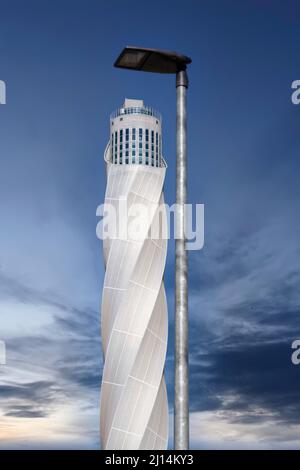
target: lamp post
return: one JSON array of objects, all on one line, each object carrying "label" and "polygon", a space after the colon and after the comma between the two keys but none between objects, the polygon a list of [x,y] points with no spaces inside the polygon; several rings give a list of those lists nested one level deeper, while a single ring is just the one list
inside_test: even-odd
[{"label": "lamp post", "polygon": [[174,449],[179,450],[185,450],[189,448],[189,387],[188,364],[188,276],[187,253],[185,247],[185,205],[187,201],[187,164],[186,95],[188,80],[186,66],[192,62],[189,57],[173,52],[161,50],[128,46],[124,48],[114,64],[115,67],[141,71],[157,73],[176,74],[177,106],[177,152],[176,175],[176,264],[175,287],[175,387],[174,414]]}]

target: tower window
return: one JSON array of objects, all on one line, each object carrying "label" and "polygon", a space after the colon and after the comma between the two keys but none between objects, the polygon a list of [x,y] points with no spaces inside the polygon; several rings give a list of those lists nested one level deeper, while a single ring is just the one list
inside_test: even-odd
[{"label": "tower window", "polygon": [[136,130],[134,127],[132,130],[132,140],[136,140]]},{"label": "tower window", "polygon": [[143,135],[143,129],[141,128],[139,128],[139,141],[142,141]]}]

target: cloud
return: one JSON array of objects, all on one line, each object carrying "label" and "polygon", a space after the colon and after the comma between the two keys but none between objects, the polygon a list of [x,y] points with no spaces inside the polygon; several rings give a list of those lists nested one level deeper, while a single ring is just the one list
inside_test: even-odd
[{"label": "cloud", "polygon": [[[238,232],[229,239],[225,236],[223,244],[214,241],[207,251],[195,255],[190,265],[192,282],[190,304],[191,329],[198,332],[191,335],[191,407],[194,424],[193,438],[198,446],[222,448],[236,447],[241,448],[268,448],[277,447],[295,448],[299,445],[300,417],[300,406],[297,396],[300,384],[300,369],[291,364],[291,342],[300,336],[299,317],[300,313],[299,272],[300,253],[296,234],[290,234],[288,244],[283,245],[288,229],[286,215],[281,215],[271,223],[258,225],[257,229],[241,236]],[[202,441],[198,439],[200,435],[206,436]]]},{"label": "cloud", "polygon": [[[1,336],[6,339],[7,353],[7,364],[2,370],[0,385],[0,410],[1,420],[0,433],[4,448],[57,448],[88,448],[99,447],[98,414],[97,412],[102,364],[100,336],[99,313],[88,308],[79,308],[69,304],[51,292],[28,287],[20,281],[10,279],[2,274],[0,288],[0,312],[6,321],[2,322]],[[21,440],[22,431],[26,437],[27,445]],[[85,437],[81,436],[85,428]]]},{"label": "cloud", "polygon": [[238,449],[261,450],[265,449],[269,450],[276,449],[299,449],[300,443],[300,427],[299,423],[288,426],[282,426],[278,422],[271,414],[266,413],[262,410],[257,409],[253,412],[253,416],[247,420],[239,421],[240,412],[231,413],[224,411],[212,412],[208,411],[191,413],[191,449]]}]

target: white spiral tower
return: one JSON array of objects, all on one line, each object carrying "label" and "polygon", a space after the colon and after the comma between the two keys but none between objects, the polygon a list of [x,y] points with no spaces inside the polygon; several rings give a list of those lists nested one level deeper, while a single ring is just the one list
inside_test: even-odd
[{"label": "white spiral tower", "polygon": [[166,214],[163,204],[163,187],[166,165],[162,156],[161,133],[161,119],[159,114],[151,108],[145,107],[143,101],[126,99],[124,105],[110,117],[110,140],[105,152],[105,159],[107,166],[107,186],[105,198],[105,206],[114,207],[118,217],[125,203],[129,214],[139,204],[148,215],[139,219],[138,237],[134,230],[127,230],[129,220],[120,217],[117,234],[104,239],[104,257],[106,270],[103,289],[101,322],[104,363],[101,391],[100,418],[100,429],[102,448],[118,450],[135,449],[159,450],[167,448],[168,434],[168,407],[165,381],[163,373],[166,353],[168,328],[167,307],[163,278],[166,259],[167,239],[157,227],[166,227]]}]

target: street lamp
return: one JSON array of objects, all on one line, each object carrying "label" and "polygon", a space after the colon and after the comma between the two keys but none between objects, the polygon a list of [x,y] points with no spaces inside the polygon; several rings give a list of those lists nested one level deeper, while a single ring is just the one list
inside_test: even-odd
[{"label": "street lamp", "polygon": [[187,164],[186,93],[188,86],[188,80],[186,66],[192,62],[189,57],[173,52],[162,50],[126,46],[114,63],[115,67],[148,72],[171,74],[176,74],[177,106],[177,146],[176,179],[176,268],[175,291],[175,389],[174,412],[174,449],[179,450],[185,450],[189,448],[189,406],[188,347],[188,276],[187,253],[185,247],[185,205],[187,201]]}]

